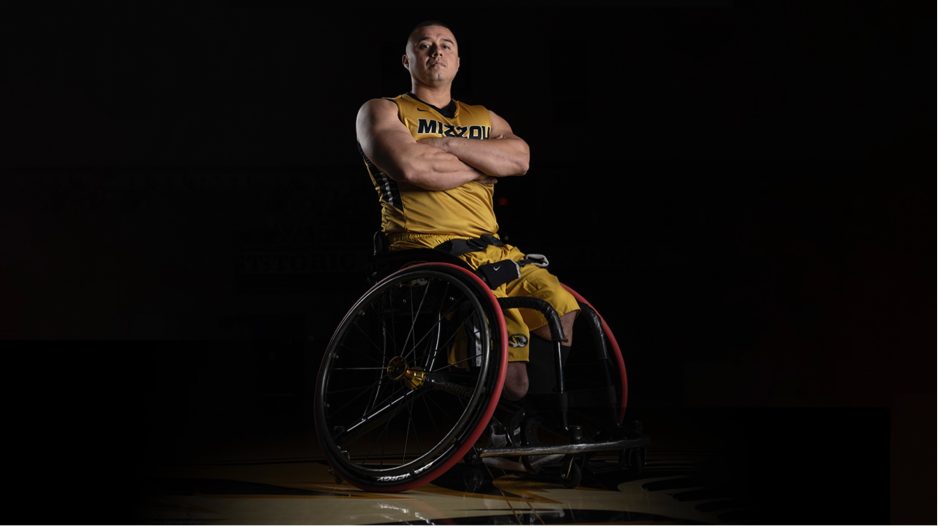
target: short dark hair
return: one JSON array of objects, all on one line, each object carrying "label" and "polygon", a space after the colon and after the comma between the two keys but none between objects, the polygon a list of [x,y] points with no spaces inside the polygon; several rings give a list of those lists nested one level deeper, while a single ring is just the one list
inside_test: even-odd
[{"label": "short dark hair", "polygon": [[429,19],[421,22],[414,26],[408,36],[408,39],[406,45],[410,43],[415,33],[421,29],[430,26],[440,26],[445,28],[449,30],[456,37],[456,33],[451,26],[446,23],[439,20],[433,19]]}]

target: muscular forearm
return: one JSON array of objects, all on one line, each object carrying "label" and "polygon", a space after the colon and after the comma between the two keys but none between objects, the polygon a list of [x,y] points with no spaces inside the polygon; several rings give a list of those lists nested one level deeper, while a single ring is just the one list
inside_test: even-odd
[{"label": "muscular forearm", "polygon": [[528,171],[529,159],[529,149],[526,142],[516,137],[504,138],[497,138],[486,140],[475,140],[452,137],[423,139],[421,143],[431,145],[457,157],[462,162],[489,176],[499,177],[523,175]]},{"label": "muscular forearm", "polygon": [[454,155],[438,149],[422,148],[420,153],[400,161],[403,170],[398,178],[408,183],[426,190],[438,191],[452,189],[472,181],[479,180],[484,183],[490,183],[490,178],[473,167],[463,162]]}]

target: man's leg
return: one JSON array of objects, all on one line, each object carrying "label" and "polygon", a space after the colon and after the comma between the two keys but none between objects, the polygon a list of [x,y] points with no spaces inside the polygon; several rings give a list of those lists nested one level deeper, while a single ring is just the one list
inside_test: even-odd
[{"label": "man's leg", "polygon": [[528,378],[526,372],[526,366],[529,355],[529,345],[530,335],[519,309],[510,309],[505,312],[506,325],[509,343],[507,371],[503,387],[502,398],[509,401],[517,401],[523,398],[528,390]]},{"label": "man's leg", "polygon": [[517,401],[521,399],[526,395],[528,388],[527,362],[508,362],[507,369],[502,395],[502,397],[510,401]]},{"label": "man's leg", "polygon": [[[504,384],[503,395],[507,400],[516,401],[525,396],[529,388],[529,381],[527,367],[528,362],[508,362],[507,369],[506,379]],[[574,322],[578,312],[574,311],[566,314],[560,317],[563,330],[566,338],[563,342],[564,347],[570,347],[573,340],[573,330]],[[546,341],[551,341],[550,331],[547,325],[534,330],[531,334],[535,337],[541,338]],[[539,351],[544,353],[544,349]]]}]

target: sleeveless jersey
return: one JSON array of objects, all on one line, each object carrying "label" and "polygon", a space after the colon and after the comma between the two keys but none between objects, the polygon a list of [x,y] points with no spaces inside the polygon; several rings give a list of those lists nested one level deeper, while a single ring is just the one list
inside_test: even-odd
[{"label": "sleeveless jersey", "polygon": [[[381,208],[381,227],[385,234],[407,233],[449,235],[465,238],[475,238],[485,234],[497,234],[498,227],[493,206],[493,196],[494,186],[473,181],[452,189],[441,191],[429,191],[394,180],[363,155],[367,170],[377,192]],[[452,118],[447,117],[436,108],[415,98],[408,93],[390,99],[397,104],[399,118],[415,139],[450,136],[478,140],[490,138],[491,124],[488,109],[479,105],[469,105],[455,100],[456,110]]]}]

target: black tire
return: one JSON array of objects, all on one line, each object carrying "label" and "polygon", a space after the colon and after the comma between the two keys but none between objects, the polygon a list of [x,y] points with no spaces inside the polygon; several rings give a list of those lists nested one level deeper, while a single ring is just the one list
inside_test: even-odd
[{"label": "black tire", "polygon": [[502,312],[490,289],[472,272],[450,263],[425,263],[402,269],[374,285],[354,304],[335,331],[323,357],[317,379],[315,413],[317,434],[328,461],[346,481],[366,490],[393,492],[411,489],[433,480],[463,458],[488,423],[501,393],[506,369],[506,331]]}]

